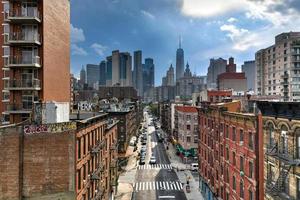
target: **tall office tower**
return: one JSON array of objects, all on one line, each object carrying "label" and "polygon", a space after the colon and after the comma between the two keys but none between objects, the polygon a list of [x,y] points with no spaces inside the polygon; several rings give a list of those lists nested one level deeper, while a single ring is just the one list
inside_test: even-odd
[{"label": "tall office tower", "polygon": [[96,90],[99,84],[99,79],[100,69],[99,65],[92,64],[88,64],[86,65],[87,77],[87,81],[88,87],[95,88]]},{"label": "tall office tower", "polygon": [[103,62],[102,60],[100,64],[99,75],[99,86],[105,86],[106,84],[106,63],[103,59]]},{"label": "tall office tower", "polygon": [[226,72],[227,60],[226,60],[222,58],[217,58],[219,59],[210,59],[210,64],[208,68],[207,77],[207,88],[210,89],[216,89],[217,87],[217,81],[218,75],[223,73]]},{"label": "tall office tower", "polygon": [[176,52],[176,81],[182,77],[183,77],[184,73],[184,51],[181,47],[181,38],[179,41],[179,47]]},{"label": "tall office tower", "polygon": [[112,56],[107,57],[106,66],[106,86],[117,86],[115,85],[122,86],[132,86],[132,70],[131,72],[132,64],[132,59],[131,55],[127,52],[119,52],[119,50],[116,50],[112,52]]},{"label": "tall office tower", "polygon": [[256,53],[255,57],[257,81],[257,95],[281,95],[284,101],[300,101],[300,32],[289,32],[280,34],[275,37],[275,44],[269,47],[260,50]]},{"label": "tall office tower", "polygon": [[138,96],[142,96],[143,94],[143,78],[142,61],[142,51],[139,50],[134,52],[134,69],[135,79],[135,83],[134,87],[135,87],[138,93]]},{"label": "tall office tower", "polygon": [[146,92],[151,88],[154,87],[154,66],[153,59],[151,58],[146,58],[145,60],[145,64],[141,65],[143,66],[143,91]]},{"label": "tall office tower", "polygon": [[243,65],[242,66],[242,72],[244,72],[247,79],[247,83],[248,91],[256,91],[256,69],[255,62],[254,60],[252,61],[245,61]]},{"label": "tall office tower", "polygon": [[82,68],[80,72],[80,80],[79,81],[81,85],[84,85],[86,82],[86,71],[82,65]]},{"label": "tall office tower", "polygon": [[25,1],[7,0],[0,3],[0,8],[3,13],[0,18],[1,22],[1,30],[3,37],[1,40],[1,50],[2,58],[0,62],[1,69],[0,72],[1,79],[0,88],[2,99],[0,105],[1,121],[5,123],[16,123],[28,119],[33,108],[33,102],[38,101],[44,102],[49,101],[63,102],[70,103],[70,0],[32,1]]},{"label": "tall office tower", "polygon": [[173,64],[171,64],[167,72],[166,78],[167,80],[166,81],[168,86],[174,86],[175,85],[174,78],[174,69],[172,65]]}]

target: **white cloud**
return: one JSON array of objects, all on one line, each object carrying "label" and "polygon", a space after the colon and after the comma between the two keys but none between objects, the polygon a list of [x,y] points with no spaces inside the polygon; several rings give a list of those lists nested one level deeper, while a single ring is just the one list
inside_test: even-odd
[{"label": "white cloud", "polygon": [[145,16],[153,20],[155,19],[155,16],[149,12],[144,10],[141,10],[141,13]]},{"label": "white cloud", "polygon": [[91,45],[91,47],[98,55],[103,56],[105,51],[106,49],[107,51],[107,47],[97,43],[95,43]]},{"label": "white cloud", "polygon": [[76,55],[85,56],[89,54],[81,47],[80,47],[76,44],[71,44],[71,53],[72,55]]},{"label": "white cloud", "polygon": [[71,42],[74,43],[83,42],[85,41],[85,37],[84,34],[83,29],[74,27],[71,23],[70,27],[71,25]]},{"label": "white cloud", "polygon": [[195,0],[183,0],[182,10],[183,14],[190,16],[199,17],[210,17],[222,14],[229,12],[232,12],[237,10],[241,10],[245,4],[245,0],[211,0],[207,1]]},{"label": "white cloud", "polygon": [[227,20],[227,22],[232,23],[239,21],[236,19],[237,18],[231,17]]}]

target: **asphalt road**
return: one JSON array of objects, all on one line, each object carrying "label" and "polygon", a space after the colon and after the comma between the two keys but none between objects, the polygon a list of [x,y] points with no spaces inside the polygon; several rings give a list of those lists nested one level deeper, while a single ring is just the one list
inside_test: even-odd
[{"label": "asphalt road", "polygon": [[[134,186],[134,192],[133,199],[138,200],[147,200],[166,199],[164,200],[173,199],[186,200],[182,185],[179,180],[175,172],[172,168],[165,149],[163,143],[158,142],[154,126],[148,126],[147,149],[146,161],[145,165],[139,165],[136,176],[136,180]],[[150,166],[149,161],[152,154],[156,157],[156,164]],[[147,117],[146,118],[148,125],[152,118]]]}]

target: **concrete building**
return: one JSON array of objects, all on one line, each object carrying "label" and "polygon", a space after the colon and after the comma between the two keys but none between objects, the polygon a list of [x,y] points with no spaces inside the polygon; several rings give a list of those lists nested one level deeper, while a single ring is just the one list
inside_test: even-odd
[{"label": "concrete building", "polygon": [[106,61],[101,61],[99,67],[99,86],[106,86]]},{"label": "concrete building", "polygon": [[96,89],[98,88],[99,84],[100,69],[99,65],[91,64],[87,64],[86,67],[87,81],[88,87]]},{"label": "concrete building", "polygon": [[80,72],[80,80],[79,81],[81,85],[84,85],[86,82],[86,71],[84,67],[83,66]]},{"label": "concrete building", "polygon": [[183,99],[192,99],[192,94],[198,92],[203,91],[201,90],[206,89],[206,85],[204,83],[204,79],[198,76],[192,74],[189,68],[189,66],[187,63],[186,68],[184,74],[184,76],[176,81],[176,96],[180,96]]},{"label": "concrete building", "polygon": [[279,95],[283,97],[284,101],[300,101],[300,69],[300,32],[288,32],[280,34],[275,37],[275,44],[269,47],[260,50],[256,53],[255,57],[257,80],[257,95]]},{"label": "concrete building", "polygon": [[178,143],[181,147],[183,151],[181,152],[183,155],[187,156],[188,152],[197,152],[198,146],[198,112],[196,107],[190,106],[175,106],[175,127],[174,134]]},{"label": "concrete building", "polygon": [[222,102],[227,99],[232,99],[233,93],[232,95],[232,90],[204,90],[199,93],[194,93],[193,96],[193,100],[192,98],[193,105],[200,106],[201,104],[201,102],[218,103]]},{"label": "concrete building", "polygon": [[139,50],[134,52],[134,86],[138,93],[138,96],[143,96],[143,77],[142,60],[142,51]]},{"label": "concrete building", "polygon": [[256,68],[255,61],[245,61],[243,65],[242,66],[242,72],[244,72],[247,80],[247,90],[250,91],[254,91],[255,93],[256,89]]},{"label": "concrete building", "polygon": [[155,87],[155,101],[160,102],[172,100],[174,100],[176,95],[176,88],[175,86],[171,86],[163,85],[164,86]]},{"label": "concrete building", "polygon": [[179,41],[179,47],[176,52],[176,81],[181,78],[183,77],[184,73],[184,51],[181,47],[181,38]]},{"label": "concrete building", "polygon": [[1,69],[0,74],[2,78],[0,85],[2,100],[0,104],[1,121],[5,123],[16,123],[28,119],[32,111],[33,101],[46,101],[69,102],[70,98],[70,0],[36,1],[31,2],[8,0],[1,3],[0,8],[3,13],[0,18],[1,24],[1,31],[3,36],[1,40],[1,50],[2,58],[0,62]]},{"label": "concrete building", "polygon": [[132,74],[131,70],[132,66],[132,59],[131,55],[127,52],[119,52],[119,50],[116,50],[112,52],[112,56],[108,56],[107,58],[106,67],[106,86],[132,86]]},{"label": "concrete building", "polygon": [[226,72],[226,68],[227,62],[226,60],[222,58],[217,58],[219,59],[210,59],[210,64],[208,68],[207,77],[207,88],[210,89],[217,89],[217,78],[219,74]]},{"label": "concrete building", "polygon": [[198,148],[199,160],[200,190],[205,199],[222,199],[226,200],[237,199],[255,199],[259,200],[264,199],[264,186],[263,161],[264,163],[262,132],[262,122],[261,115],[257,115],[253,113],[245,113],[241,112],[241,106],[239,101],[214,104],[203,104],[199,110],[199,127],[200,131],[199,138],[199,150]]},{"label": "concrete building", "polygon": [[264,199],[270,200],[295,199],[300,199],[300,125],[300,116],[299,112],[294,112],[300,110],[299,103],[283,102],[258,102],[258,106],[263,116],[263,137],[264,145],[263,147],[265,155],[264,160],[264,171],[265,195]]},{"label": "concrete building", "polygon": [[171,64],[167,72],[166,77],[166,82],[168,83],[165,83],[169,86],[173,86],[175,85],[174,76],[174,69],[172,65],[173,64]]},{"label": "concrete building", "polygon": [[236,65],[234,62],[234,58],[230,57],[232,58],[229,58],[229,62],[226,66],[226,72],[219,74],[217,78],[217,86],[218,90],[226,90],[231,89],[236,92],[243,92],[247,91],[247,80],[245,76],[245,74],[243,71],[242,73],[236,72]]}]

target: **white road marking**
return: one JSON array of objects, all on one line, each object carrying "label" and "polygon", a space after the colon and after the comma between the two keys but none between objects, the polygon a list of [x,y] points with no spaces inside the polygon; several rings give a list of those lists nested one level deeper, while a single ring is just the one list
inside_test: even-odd
[{"label": "white road marking", "polygon": [[175,196],[160,196],[157,198],[162,199],[175,199]]},{"label": "white road marking", "polygon": [[166,189],[169,190],[170,190],[169,185],[168,181],[167,183],[166,181]]}]

